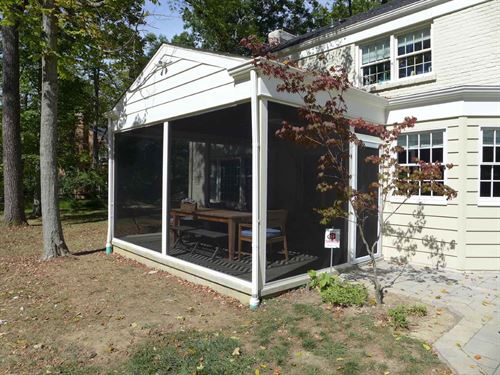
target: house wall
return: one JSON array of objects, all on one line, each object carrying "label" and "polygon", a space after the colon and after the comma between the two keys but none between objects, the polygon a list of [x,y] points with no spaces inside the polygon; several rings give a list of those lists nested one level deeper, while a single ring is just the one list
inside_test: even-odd
[{"label": "house wall", "polygon": [[464,234],[464,241],[465,245],[463,261],[463,269],[490,270],[500,270],[500,204],[495,206],[489,205],[482,205],[479,201],[479,169],[481,145],[480,130],[482,126],[494,126],[500,128],[500,118],[474,118],[470,117],[461,119],[466,126],[466,131],[462,133],[464,156],[466,165],[465,172],[466,177],[464,198],[465,202],[464,220],[462,225],[465,229]]},{"label": "house wall", "polygon": [[412,94],[454,86],[467,85],[500,85],[500,0],[493,0],[436,18],[432,22],[432,34],[431,38],[434,79],[426,83],[410,85],[398,88],[390,88],[386,90],[380,85],[382,95],[389,97]]},{"label": "house wall", "polygon": [[[458,197],[447,202],[439,197],[426,197],[413,203],[407,203],[399,207],[400,202],[395,199],[386,202],[384,213],[386,217],[393,212],[397,212],[388,220],[394,229],[398,231],[398,235],[386,235],[382,241],[383,253],[386,258],[398,258],[402,256],[410,256],[413,262],[423,264],[444,266],[455,269],[460,268],[460,258],[463,251],[463,242],[460,242],[459,233],[463,218],[460,209],[464,198],[460,184],[464,177],[463,171],[461,167],[460,142],[460,122],[458,118],[444,120],[419,122],[417,126],[419,132],[443,129],[445,133],[447,156],[446,163],[452,163],[455,167],[448,171],[446,176],[448,185],[458,191]],[[420,216],[415,216],[418,211],[422,210]],[[401,246],[398,251],[398,242]]]},{"label": "house wall", "polygon": [[[314,47],[299,49],[293,52],[287,51],[293,59],[299,60],[302,66],[310,66],[318,63],[317,54],[324,54],[327,58],[327,65],[339,65],[347,68],[350,79],[356,86],[360,87],[360,57],[359,46],[384,36],[401,34],[419,25],[432,25],[432,74],[426,74],[404,79],[393,79],[389,82],[365,87],[371,92],[378,93],[385,97],[393,97],[418,93],[454,86],[467,85],[500,85],[500,13],[500,0],[492,0],[484,2],[471,2],[454,11],[452,6],[460,1],[454,0],[435,7],[435,13],[431,8],[416,13],[409,18],[405,17],[387,23],[384,28],[378,26],[332,40],[327,40]],[[440,8],[448,6],[449,12]]]},{"label": "house wall", "polygon": [[[447,184],[458,192],[457,197],[445,203],[434,202],[430,199],[424,200],[422,205],[415,203],[403,205],[391,219],[390,223],[397,229],[410,232],[403,232],[405,237],[411,237],[410,241],[402,240],[403,246],[406,250],[411,249],[411,260],[415,263],[434,266],[438,265],[460,270],[500,270],[500,205],[480,205],[479,192],[480,130],[482,126],[500,126],[499,118],[483,117],[468,117],[464,116],[445,120],[419,122],[418,131],[445,129],[447,141],[447,162],[454,165],[447,175]],[[408,253],[398,250],[397,244],[401,242],[401,237],[389,235],[383,237],[383,253],[386,258],[397,258]],[[410,230],[418,221],[413,215],[421,207],[423,211],[424,228],[419,232]],[[397,207],[397,202],[387,202],[385,212],[386,216]]]}]

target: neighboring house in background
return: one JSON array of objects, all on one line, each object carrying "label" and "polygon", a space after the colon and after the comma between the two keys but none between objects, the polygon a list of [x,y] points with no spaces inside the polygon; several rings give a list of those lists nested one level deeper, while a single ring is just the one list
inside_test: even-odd
[{"label": "neighboring house in background", "polygon": [[[320,193],[316,188],[318,154],[274,136],[284,120],[297,121],[297,107],[304,103],[301,97],[277,90],[278,80],[262,75],[250,59],[163,44],[109,115],[109,210],[107,250],[115,249],[123,254],[232,295],[256,305],[261,298],[308,282],[307,270],[329,271],[330,251],[324,249],[325,230],[313,208],[329,206],[336,198],[334,192]],[[434,265],[437,260],[452,270],[500,270],[500,0],[481,1],[477,0],[396,0],[332,26],[296,38],[280,30],[271,34],[275,38],[287,38],[274,50],[283,58],[297,59],[305,66],[318,63],[317,54],[325,53],[330,64],[346,66],[355,87],[345,91],[346,116],[386,125],[414,115],[418,120],[416,127],[398,139],[406,151],[399,155],[400,162],[411,166],[415,158],[452,163],[456,166],[443,176],[443,182],[458,190],[458,197],[450,202],[431,194],[412,197],[391,220],[394,227],[406,230],[416,208],[422,207],[426,222],[422,231],[411,236],[416,249],[412,262]],[[340,247],[334,251],[333,266],[353,264],[367,260],[352,214],[350,220],[338,219],[332,225],[341,230]],[[359,134],[367,147],[350,146],[352,183],[354,189],[376,181],[378,169],[364,161],[366,156],[378,154],[377,137]],[[387,258],[400,255],[389,235],[382,239],[379,254]],[[373,221],[367,237],[376,238],[377,226]],[[439,249],[443,257],[429,256]],[[392,197],[390,204],[398,204],[398,197]]]},{"label": "neighboring house in background", "polygon": [[[396,227],[406,228],[416,204],[424,205],[425,228],[421,233],[414,233],[417,250],[412,259],[416,263],[431,264],[444,260],[446,267],[461,270],[500,270],[500,0],[394,0],[380,7],[325,28],[297,37],[286,35],[275,51],[280,56],[290,58],[305,66],[318,63],[317,54],[325,54],[328,65],[344,65],[354,86],[388,99],[386,110],[388,125],[401,120],[406,116],[415,116],[419,123],[397,142],[408,151],[399,155],[399,162],[411,166],[414,158],[454,164],[454,168],[444,174],[444,182],[458,191],[458,197],[448,202],[443,197],[421,194],[412,198],[390,222]],[[429,257],[430,249],[422,244],[433,238],[444,241],[444,258]],[[394,246],[394,239],[383,237],[383,254],[386,258],[399,255]],[[396,205],[399,199],[395,197],[390,201]]]}]

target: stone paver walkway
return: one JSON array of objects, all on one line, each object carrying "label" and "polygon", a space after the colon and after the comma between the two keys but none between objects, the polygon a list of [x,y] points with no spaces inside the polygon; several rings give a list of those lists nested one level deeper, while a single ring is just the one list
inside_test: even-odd
[{"label": "stone paver walkway", "polygon": [[[477,374],[500,375],[500,272],[456,272],[411,266],[397,278],[393,286],[389,289],[389,293],[394,292],[416,298],[427,304],[446,308],[461,318],[455,326],[433,343],[434,347],[442,357],[457,374]],[[386,262],[380,262],[381,278],[386,282],[393,280],[397,276],[399,268],[394,267]],[[360,280],[365,279],[363,269],[356,268],[345,273],[344,278]]]}]

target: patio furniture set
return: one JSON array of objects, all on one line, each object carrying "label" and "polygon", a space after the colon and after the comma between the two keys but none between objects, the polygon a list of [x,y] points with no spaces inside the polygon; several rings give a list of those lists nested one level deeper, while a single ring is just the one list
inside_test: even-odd
[{"label": "patio furniture set", "polygon": [[[195,253],[202,246],[212,251],[211,260],[215,259],[217,255],[224,246],[224,240],[227,240],[228,259],[231,261],[235,259],[235,240],[238,239],[238,255],[237,259],[241,259],[243,252],[243,242],[252,243],[252,226],[251,222],[252,216],[251,212],[246,212],[224,209],[190,207],[182,204],[181,207],[170,210],[171,222],[170,229],[173,235],[173,249],[183,246],[188,249],[191,253]],[[286,261],[289,260],[286,232],[286,226],[287,210],[272,210],[267,212],[266,244],[282,243]],[[226,225],[227,232],[211,228],[203,223],[221,223]]]}]

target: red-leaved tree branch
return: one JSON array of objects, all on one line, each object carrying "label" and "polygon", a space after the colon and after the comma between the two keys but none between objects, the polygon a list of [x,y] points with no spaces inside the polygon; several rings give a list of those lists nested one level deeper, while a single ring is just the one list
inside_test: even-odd
[{"label": "red-leaved tree branch", "polygon": [[[279,60],[272,53],[272,46],[261,43],[254,36],[242,40],[242,44],[251,50],[254,56],[254,63],[262,75],[277,79],[277,90],[302,97],[303,104],[299,111],[300,124],[283,121],[282,127],[276,132],[276,136],[303,146],[319,150],[321,155],[317,164],[317,190],[321,192],[334,192],[335,199],[328,206],[314,209],[320,216],[320,224],[331,226],[335,219],[342,218],[355,223],[363,245],[371,260],[371,280],[374,286],[376,301],[382,304],[385,290],[388,286],[380,283],[376,261],[377,248],[381,235],[404,236],[409,235],[393,230],[389,220],[412,196],[431,193],[451,199],[458,195],[456,191],[443,183],[444,170],[452,168],[451,164],[443,165],[440,161],[428,162],[415,159],[411,168],[398,162],[398,153],[404,151],[396,142],[401,133],[415,126],[417,120],[413,117],[408,117],[402,122],[387,126],[366,121],[360,118],[354,119],[347,118],[347,105],[344,99],[344,93],[352,87],[344,67],[328,66],[328,61],[324,55],[317,56],[317,63],[311,68],[299,68],[295,62],[283,59]],[[359,138],[359,133],[374,136],[379,144],[379,154],[367,157],[364,161],[378,168],[378,180],[372,183],[367,189],[359,190],[352,187],[352,178],[349,167],[351,160],[351,145],[361,148],[365,146]],[[378,236],[368,239],[366,223],[370,217],[376,217],[378,224]],[[400,196],[396,204],[389,203],[390,196]],[[423,226],[424,221],[415,216],[416,222],[412,228],[419,225]]]}]

